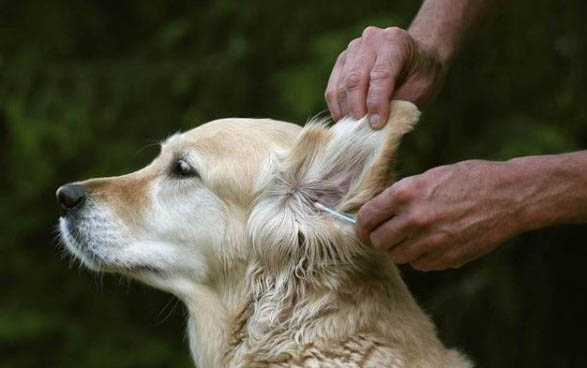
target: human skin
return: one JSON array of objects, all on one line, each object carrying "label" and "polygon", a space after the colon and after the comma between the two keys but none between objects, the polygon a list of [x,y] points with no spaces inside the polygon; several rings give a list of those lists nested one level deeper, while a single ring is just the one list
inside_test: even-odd
[{"label": "human skin", "polygon": [[[408,263],[415,269],[426,271],[458,267],[491,251],[506,240],[520,233],[560,223],[587,221],[587,151],[566,154],[523,157],[501,162],[473,160],[434,168],[421,174],[400,180],[362,207],[358,213],[357,234],[363,241],[383,250],[389,250],[395,263]],[[368,115],[373,128],[380,128],[387,119],[390,99],[405,99],[421,105],[433,97],[439,89],[451,59],[463,41],[463,34],[479,21],[499,1],[459,0],[426,0],[407,32],[397,28],[379,29],[372,27],[366,29],[361,38],[352,41],[339,57],[333,69],[326,92],[326,98],[334,120],[349,114],[356,118]]]},{"label": "human skin", "polygon": [[426,0],[407,31],[396,27],[385,28],[367,27],[360,38],[352,40],[346,49],[339,55],[331,73],[325,93],[326,100],[334,121],[348,115],[358,119],[367,114],[372,127],[379,128],[386,122],[389,115],[389,99],[398,99],[411,101],[421,106],[434,97],[441,86],[450,62],[463,40],[465,31],[479,20],[497,0],[490,1],[470,0]]},{"label": "human skin", "polygon": [[418,175],[402,179],[363,206],[358,214],[357,236],[378,249],[389,250],[395,263],[409,263],[413,268],[424,271],[456,268],[491,251],[505,240],[524,232],[560,223],[587,222],[587,151],[564,154],[522,157],[503,162],[472,160],[434,168]]}]

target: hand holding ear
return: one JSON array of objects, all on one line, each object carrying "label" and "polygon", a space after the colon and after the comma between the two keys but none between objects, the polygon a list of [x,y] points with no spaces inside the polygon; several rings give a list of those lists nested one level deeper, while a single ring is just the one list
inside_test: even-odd
[{"label": "hand holding ear", "polygon": [[369,27],[364,30],[362,36],[350,42],[346,50],[340,54],[331,73],[325,95],[332,116],[336,121],[347,115],[358,119],[368,114],[371,127],[380,128],[389,120],[389,100],[394,99],[411,101],[418,105],[423,104],[435,95],[441,85],[446,69],[438,54],[413,38],[407,31],[396,27],[386,28]]},{"label": "hand holding ear", "polygon": [[456,164],[434,168],[422,174],[400,180],[363,206],[358,213],[357,235],[360,239],[376,248],[389,251],[394,263],[409,263],[413,268],[424,271],[456,268],[491,251],[505,240],[525,230],[529,225],[523,223],[523,210],[536,191],[531,175],[524,175],[523,170],[507,162],[465,161]]}]

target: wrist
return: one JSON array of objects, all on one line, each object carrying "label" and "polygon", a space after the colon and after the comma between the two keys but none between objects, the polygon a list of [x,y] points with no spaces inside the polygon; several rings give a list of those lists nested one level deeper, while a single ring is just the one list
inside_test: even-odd
[{"label": "wrist", "polygon": [[421,31],[417,26],[413,25],[408,29],[408,33],[414,40],[418,47],[425,49],[427,53],[433,56],[441,66],[443,70],[447,70],[458,48],[449,40],[440,38],[429,34],[426,30]]},{"label": "wrist", "polygon": [[503,162],[502,165],[505,171],[504,175],[505,181],[511,188],[511,203],[514,208],[512,217],[517,229],[517,233],[521,233],[537,229],[548,225],[550,220],[545,216],[543,211],[537,204],[536,198],[540,179],[535,176],[540,175],[526,157],[521,158],[516,158]]}]

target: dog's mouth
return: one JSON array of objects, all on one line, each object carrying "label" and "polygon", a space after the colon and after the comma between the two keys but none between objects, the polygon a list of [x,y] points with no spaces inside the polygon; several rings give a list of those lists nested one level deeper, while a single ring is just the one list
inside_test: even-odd
[{"label": "dog's mouth", "polygon": [[116,257],[111,255],[112,251],[107,244],[102,243],[93,237],[89,231],[81,231],[88,225],[84,225],[83,220],[79,218],[67,216],[62,216],[59,220],[59,231],[62,242],[65,246],[66,250],[90,269],[97,272],[118,273],[125,274],[131,276],[155,274],[159,274],[160,270],[152,265],[140,264],[129,264],[126,262],[119,262]]},{"label": "dog's mouth", "polygon": [[78,227],[74,224],[77,220],[68,216],[61,216],[59,219],[59,230],[61,241],[65,246],[66,250],[79,260],[86,266],[92,270],[97,271],[101,271],[104,269],[100,258],[84,240],[80,233]]}]

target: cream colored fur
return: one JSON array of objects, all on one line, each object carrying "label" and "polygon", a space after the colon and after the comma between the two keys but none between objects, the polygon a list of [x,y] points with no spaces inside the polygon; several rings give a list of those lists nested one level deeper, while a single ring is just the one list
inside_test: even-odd
[{"label": "cream colored fur", "polygon": [[[380,131],[371,130],[365,120],[356,121],[345,119],[330,128],[319,122],[310,123],[303,130],[292,124],[270,120],[228,119],[214,121],[166,140],[159,157],[145,169],[122,177],[89,180],[81,183],[88,191],[88,199],[78,214],[60,218],[60,227],[65,246],[93,270],[123,273],[175,294],[185,303],[189,311],[188,329],[192,354],[198,367],[331,367],[464,368],[472,365],[455,351],[446,349],[438,339],[433,324],[414,301],[395,267],[386,254],[359,243],[351,226],[316,211],[311,203],[318,201],[343,211],[353,212],[391,183],[391,167],[401,136],[411,130],[420,115],[413,103],[395,101],[388,125]],[[199,177],[177,177],[173,172],[177,160],[183,160],[199,172]]]}]

